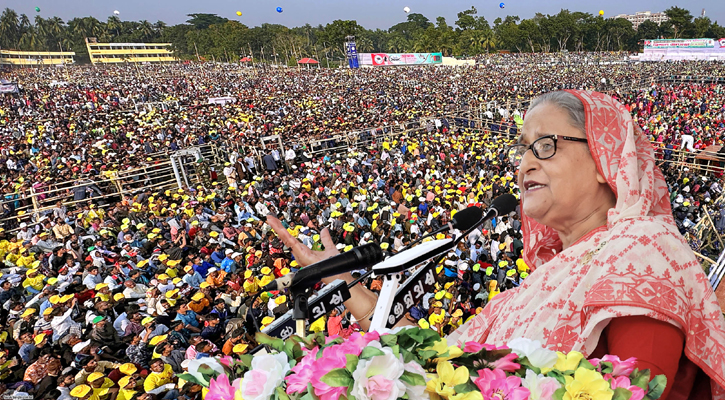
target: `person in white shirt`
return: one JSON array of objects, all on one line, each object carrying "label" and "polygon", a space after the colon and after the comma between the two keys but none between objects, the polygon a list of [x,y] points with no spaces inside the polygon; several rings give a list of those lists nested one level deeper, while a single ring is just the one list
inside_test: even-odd
[{"label": "person in white shirt", "polygon": [[228,162],[227,161],[223,170],[223,174],[226,176],[228,186],[231,187],[237,188],[237,175],[236,170],[232,164]]},{"label": "person in white shirt", "polygon": [[285,162],[289,171],[291,171],[296,157],[296,154],[292,148],[290,148],[286,150],[285,155]]},{"label": "person in white shirt", "polygon": [[145,285],[136,283],[132,280],[127,280],[124,284],[125,288],[123,292],[124,297],[128,299],[136,299],[145,298],[148,289]]}]

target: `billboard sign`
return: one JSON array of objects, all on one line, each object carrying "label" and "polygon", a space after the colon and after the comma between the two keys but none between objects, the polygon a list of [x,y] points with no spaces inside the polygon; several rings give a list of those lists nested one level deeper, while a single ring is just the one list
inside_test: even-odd
[{"label": "billboard sign", "polygon": [[359,53],[360,65],[385,66],[419,65],[442,64],[442,53]]},{"label": "billboard sign", "polygon": [[678,48],[711,48],[715,47],[715,39],[700,38],[698,39],[663,39],[645,40],[644,45],[645,49],[655,49]]}]

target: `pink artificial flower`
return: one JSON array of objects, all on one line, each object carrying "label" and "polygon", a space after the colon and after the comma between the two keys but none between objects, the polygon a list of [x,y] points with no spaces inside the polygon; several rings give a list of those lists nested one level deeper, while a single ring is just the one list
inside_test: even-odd
[{"label": "pink artificial flower", "polygon": [[236,379],[231,385],[229,382],[228,376],[225,374],[220,374],[218,377],[214,378],[210,381],[209,391],[205,397],[205,400],[234,400],[236,391],[238,390],[240,386],[241,378]]},{"label": "pink artificial flower", "polygon": [[341,344],[328,347],[323,350],[323,356],[313,362],[311,369],[312,376],[311,381],[316,396],[323,400],[339,400],[340,395],[345,395],[347,391],[347,387],[331,387],[321,381],[322,377],[333,369],[345,367],[347,362],[346,354],[351,354],[359,356],[362,350],[359,340],[348,340]]},{"label": "pink artificial flower", "polygon": [[249,381],[255,383],[252,385],[247,385],[246,389],[242,395],[248,398],[256,398],[262,395],[264,391],[265,387],[267,383],[268,375],[260,370],[252,370],[245,374],[245,378],[248,374],[250,376],[245,379],[251,380]]},{"label": "pink artificial flower", "polygon": [[514,362],[518,357],[516,353],[511,353],[495,361],[492,365],[496,370],[500,370],[508,372],[514,372],[521,368],[520,364]]},{"label": "pink artificial flower", "polygon": [[621,387],[626,389],[633,393],[629,400],[642,400],[646,394],[644,390],[637,386],[631,385],[630,379],[626,376],[619,376],[611,379],[611,386],[612,390]]},{"label": "pink artificial flower", "polygon": [[469,341],[464,344],[463,351],[467,353],[476,353],[484,349],[488,351],[501,350],[507,350],[509,349],[506,345],[498,347],[497,346],[483,343],[484,344],[473,341]]},{"label": "pink artificial flower", "polygon": [[530,395],[529,389],[521,386],[521,378],[514,376],[507,376],[503,370],[498,369],[494,370],[484,369],[478,371],[479,377],[473,381],[482,393],[484,400],[527,400]]},{"label": "pink artificial flower", "polygon": [[291,370],[293,374],[288,375],[285,379],[287,382],[286,394],[301,393],[306,391],[312,377],[312,366],[316,359],[318,347],[315,347],[306,354],[299,363],[294,366]]},{"label": "pink artificial flower", "polygon": [[632,357],[625,360],[620,360],[619,356],[611,355],[606,355],[600,359],[595,358],[588,360],[597,368],[601,362],[609,362],[612,364],[613,368],[611,375],[615,377],[624,376],[629,376],[633,371],[636,366],[637,359]]},{"label": "pink artificial flower", "polygon": [[227,367],[231,367],[233,361],[232,357],[226,355],[219,358],[219,362],[224,366]]},{"label": "pink artificial flower", "polygon": [[388,379],[381,375],[377,375],[372,377],[367,380],[366,388],[366,392],[371,400],[384,400],[390,397],[390,393],[393,387],[394,383],[392,380]]}]

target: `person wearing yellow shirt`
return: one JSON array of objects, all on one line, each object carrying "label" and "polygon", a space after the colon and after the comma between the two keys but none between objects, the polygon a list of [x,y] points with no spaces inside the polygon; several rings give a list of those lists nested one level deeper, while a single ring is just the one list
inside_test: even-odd
[{"label": "person wearing yellow shirt", "polygon": [[253,294],[257,293],[260,289],[259,282],[257,278],[253,276],[251,270],[247,270],[244,274],[245,280],[243,284],[243,288],[246,293]]},{"label": "person wearing yellow shirt", "polygon": [[115,384],[112,380],[106,377],[103,373],[99,372],[92,372],[88,377],[86,381],[91,388],[93,392],[92,397],[102,400],[110,399],[114,393],[116,393],[117,389],[111,389]]},{"label": "person wearing yellow shirt", "polygon": [[165,270],[165,274],[172,278],[172,279],[178,277],[179,273],[178,274],[177,266],[180,261],[176,260],[168,260],[166,264],[168,268]]},{"label": "person wearing yellow shirt", "polygon": [[10,242],[6,239],[2,239],[1,241],[0,239],[0,259],[4,259],[7,254],[8,254],[9,250],[8,251]]},{"label": "person wearing yellow shirt", "polygon": [[8,253],[5,258],[5,264],[8,265],[12,266],[16,265],[16,262],[19,257],[19,248],[11,243],[11,244],[8,248]]},{"label": "person wearing yellow shirt", "polygon": [[171,399],[178,396],[178,391],[175,387],[175,380],[177,379],[174,375],[171,365],[164,363],[164,361],[160,359],[155,359],[150,362],[151,373],[146,378],[143,385],[145,392],[156,395],[158,397],[166,399]]},{"label": "person wearing yellow shirt", "polygon": [[31,265],[36,261],[34,255],[30,254],[26,248],[21,248],[20,251],[20,255],[17,259],[15,263],[16,266],[24,268],[30,268]]},{"label": "person wearing yellow shirt", "polygon": [[263,277],[260,279],[259,284],[260,287],[263,287],[272,282],[275,278],[270,268],[265,266],[261,270]]},{"label": "person wearing yellow shirt", "polygon": [[119,391],[116,400],[132,400],[137,392],[136,388],[137,386],[137,381],[136,377],[132,376],[124,376],[118,381],[119,387]]},{"label": "person wearing yellow shirt", "polygon": [[22,283],[23,288],[32,294],[37,294],[43,289],[45,276],[39,273],[34,269],[29,269],[26,273],[26,279]]}]

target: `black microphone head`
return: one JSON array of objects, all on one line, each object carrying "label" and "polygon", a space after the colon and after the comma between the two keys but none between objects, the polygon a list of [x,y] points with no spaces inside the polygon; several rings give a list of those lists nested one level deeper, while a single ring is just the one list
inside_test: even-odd
[{"label": "black microphone head", "polygon": [[465,231],[471,228],[478,222],[479,222],[483,215],[483,210],[476,206],[472,206],[467,208],[456,213],[452,218],[452,224],[454,228],[463,231]]},{"label": "black microphone head", "polygon": [[376,264],[383,261],[384,255],[382,250],[378,244],[372,242],[361,246],[354,247],[353,250],[358,252],[359,259],[361,264],[366,265],[371,265]]},{"label": "black microphone head", "polygon": [[518,203],[518,199],[514,195],[510,194],[503,194],[494,199],[490,207],[497,210],[498,216],[502,216],[514,212]]}]

